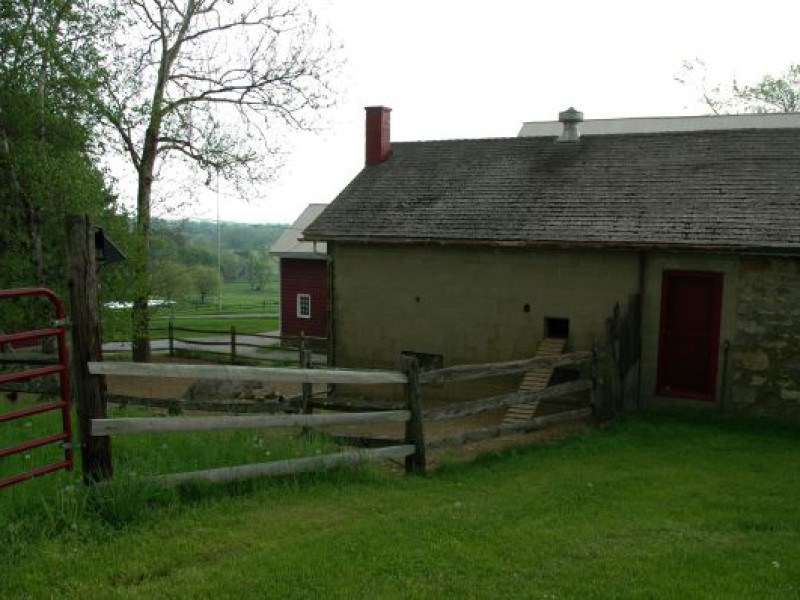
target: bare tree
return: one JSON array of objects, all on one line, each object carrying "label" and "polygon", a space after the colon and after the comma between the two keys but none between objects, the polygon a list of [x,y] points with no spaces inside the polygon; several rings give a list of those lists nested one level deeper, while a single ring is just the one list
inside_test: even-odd
[{"label": "bare tree", "polygon": [[767,75],[752,85],[742,84],[735,79],[728,85],[708,82],[707,67],[701,58],[683,62],[681,72],[674,77],[676,81],[697,89],[700,93],[702,101],[713,114],[761,113],[780,112],[800,112],[800,64],[793,64],[783,73],[777,76]]},{"label": "bare tree", "polygon": [[211,177],[221,177],[238,184],[268,179],[276,152],[274,128],[308,128],[318,112],[333,102],[329,84],[336,67],[336,52],[326,32],[319,32],[315,16],[301,4],[279,0],[122,0],[110,80],[103,103],[106,120],[116,133],[123,150],[137,174],[137,235],[141,246],[134,264],[136,271],[133,326],[134,360],[149,361],[147,259],[150,237],[153,190],[161,165],[178,160],[209,181]]}]

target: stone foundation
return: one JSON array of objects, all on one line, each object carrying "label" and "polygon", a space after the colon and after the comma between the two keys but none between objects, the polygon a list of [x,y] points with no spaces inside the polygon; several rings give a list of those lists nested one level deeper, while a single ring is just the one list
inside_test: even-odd
[{"label": "stone foundation", "polygon": [[736,408],[756,413],[791,417],[800,420],[800,259],[790,258],[743,257],[740,262],[736,334],[732,357],[731,398]]}]

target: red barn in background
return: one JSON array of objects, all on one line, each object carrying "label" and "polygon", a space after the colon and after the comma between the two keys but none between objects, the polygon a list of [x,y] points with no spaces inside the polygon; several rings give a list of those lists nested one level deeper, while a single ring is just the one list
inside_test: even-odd
[{"label": "red barn in background", "polygon": [[273,245],[269,251],[280,260],[280,330],[282,336],[295,336],[303,333],[308,336],[321,337],[328,337],[328,259],[325,242],[300,242],[303,230],[326,208],[326,204],[311,204]]}]

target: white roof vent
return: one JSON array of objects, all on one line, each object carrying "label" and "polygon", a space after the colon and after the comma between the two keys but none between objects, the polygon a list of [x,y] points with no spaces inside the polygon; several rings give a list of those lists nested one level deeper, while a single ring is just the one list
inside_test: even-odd
[{"label": "white roof vent", "polygon": [[577,142],[580,137],[580,133],[578,129],[578,124],[583,122],[583,113],[571,107],[564,111],[559,113],[559,120],[563,125],[563,130],[560,137],[558,138],[558,142]]}]

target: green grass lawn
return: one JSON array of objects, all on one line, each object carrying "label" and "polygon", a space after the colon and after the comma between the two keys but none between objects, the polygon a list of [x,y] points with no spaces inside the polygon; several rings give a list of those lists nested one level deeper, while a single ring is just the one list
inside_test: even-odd
[{"label": "green grass lawn", "polygon": [[174,307],[174,315],[219,314],[231,314],[257,312],[264,313],[264,312],[273,313],[277,311],[278,293],[278,281],[274,280],[269,282],[265,290],[252,290],[250,284],[246,282],[228,282],[223,284],[221,306],[216,294],[206,299],[204,303],[200,303],[198,298],[193,298],[180,303]]},{"label": "green grass lawn", "polygon": [[[118,484],[89,495],[66,473],[0,491],[0,574],[4,598],[230,598],[797,598],[800,594],[800,440],[799,429],[754,423],[724,422],[711,415],[632,417],[590,434],[486,456],[470,464],[451,462],[427,477],[408,477],[376,468],[226,486],[164,490],[138,484],[121,474]],[[182,446],[162,437],[133,438],[114,447],[118,468],[143,474]]]},{"label": "green grass lawn", "polygon": [[[232,315],[252,315],[277,314],[278,290],[276,281],[271,281],[265,290],[252,290],[247,282],[232,282],[223,284],[222,306],[216,297],[210,297],[202,304],[195,301],[187,300],[170,307],[162,307],[154,308],[151,315],[151,327],[156,328],[166,328],[168,320],[174,318],[176,326],[195,329],[222,330],[229,331],[231,325],[236,325],[238,333],[260,333],[277,330],[277,318],[269,318],[261,316],[240,316],[236,317]],[[128,341],[131,335],[131,309],[108,309],[103,311],[103,341]],[[166,337],[165,331],[153,331],[153,337]]]},{"label": "green grass lawn", "polygon": [[[175,328],[175,337],[182,338],[194,338],[211,337],[229,334],[231,326],[235,326],[237,334],[262,333],[278,330],[278,320],[274,318],[258,317],[226,317],[221,315],[213,317],[205,317],[201,316],[188,318],[180,318],[173,321]],[[160,317],[151,320],[151,332],[153,338],[167,338],[168,317]],[[183,331],[183,329],[198,331]]]}]

